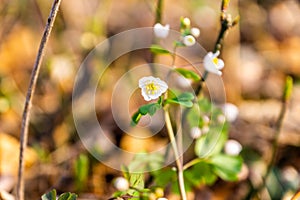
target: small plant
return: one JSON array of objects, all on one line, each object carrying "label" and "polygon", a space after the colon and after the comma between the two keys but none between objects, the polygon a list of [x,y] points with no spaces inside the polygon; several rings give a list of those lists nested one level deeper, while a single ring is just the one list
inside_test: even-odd
[{"label": "small plant", "polygon": [[[171,70],[165,77],[159,76],[160,77],[147,76],[140,79],[138,85],[141,90],[141,94],[146,102],[151,102],[141,106],[132,116],[131,125],[136,126],[144,115],[148,115],[152,116],[159,110],[163,110],[165,123],[174,156],[176,167],[172,166],[164,167],[167,154],[149,154],[145,152],[136,155],[130,164],[126,167],[123,166],[123,172],[124,178],[120,177],[115,181],[115,187],[120,190],[113,195],[117,197],[132,199],[151,199],[164,198],[163,195],[158,196],[154,194],[157,189],[170,187],[172,192],[179,194],[183,200],[187,199],[187,192],[200,185],[213,185],[218,178],[228,181],[234,181],[238,180],[238,175],[242,167],[243,161],[239,154],[242,148],[240,144],[234,140],[228,140],[228,134],[229,122],[233,121],[236,117],[237,111],[236,107],[232,105],[223,110],[212,103],[201,94],[202,85],[209,73],[211,73],[221,76],[225,64],[222,59],[217,58],[220,54],[223,37],[225,32],[234,24],[225,12],[228,5],[229,1],[223,1],[222,6],[222,14],[221,21],[226,23],[222,28],[220,35],[217,41],[215,51],[207,53],[203,60],[203,64],[205,71],[201,78],[195,70],[175,66],[176,52],[177,48],[188,48],[192,46],[196,43],[196,39],[200,34],[199,28],[191,27],[191,19],[182,17],[180,20],[180,37],[173,44],[173,51],[169,51],[159,44],[153,44],[150,48],[151,52],[156,55],[169,55],[172,57]],[[168,85],[169,79],[173,73],[180,76],[187,82],[197,86],[193,92],[181,91]],[[183,144],[186,137],[194,140],[194,148],[195,158],[186,163],[183,162]],[[169,25],[163,25],[159,23],[154,26],[154,35],[161,40],[168,37]],[[145,186],[145,173],[148,172],[152,178],[151,187]],[[180,113],[182,110],[182,116],[178,119],[172,113]],[[120,179],[126,187],[120,187],[121,184]],[[228,109],[235,110],[230,113]]]},{"label": "small plant", "polygon": [[57,197],[57,194],[55,189],[52,190],[48,193],[44,194],[41,198],[43,199],[41,200],[75,200],[77,199],[77,195],[73,193],[67,192],[68,193],[64,193]]}]

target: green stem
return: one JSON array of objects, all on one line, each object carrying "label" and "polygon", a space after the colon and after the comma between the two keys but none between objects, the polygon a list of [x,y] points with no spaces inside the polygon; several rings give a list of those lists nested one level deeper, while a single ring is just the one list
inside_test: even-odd
[{"label": "green stem", "polygon": [[162,18],[162,14],[163,0],[158,0],[157,3],[156,11],[156,15],[155,22],[157,23],[161,23]]},{"label": "green stem", "polygon": [[196,158],[192,160],[187,163],[183,166],[183,170],[185,170],[202,161],[204,160],[200,158]]},{"label": "green stem", "polygon": [[182,199],[183,200],[187,200],[187,198],[184,183],[183,170],[183,166],[181,160],[180,162],[180,157],[174,133],[172,126],[168,108],[168,106],[166,106],[164,110],[166,126],[168,131],[168,135],[170,139],[171,145],[173,149],[176,163],[177,167],[178,179],[179,184],[180,192]]}]

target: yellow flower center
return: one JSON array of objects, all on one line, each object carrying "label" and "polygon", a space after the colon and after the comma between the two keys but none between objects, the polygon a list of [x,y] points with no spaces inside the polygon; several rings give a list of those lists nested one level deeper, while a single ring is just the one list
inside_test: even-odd
[{"label": "yellow flower center", "polygon": [[218,58],[216,57],[214,58],[213,59],[213,63],[217,65],[218,63]]},{"label": "yellow flower center", "polygon": [[147,94],[152,94],[152,96],[155,92],[155,91],[159,89],[159,87],[153,83],[150,83],[146,85],[146,88]]}]

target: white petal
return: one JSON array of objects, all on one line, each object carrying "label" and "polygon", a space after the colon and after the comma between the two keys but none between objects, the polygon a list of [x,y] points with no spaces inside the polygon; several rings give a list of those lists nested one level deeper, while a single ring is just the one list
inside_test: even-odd
[{"label": "white petal", "polygon": [[189,46],[191,46],[195,44],[196,42],[195,38],[191,35],[188,35],[184,37],[183,40],[184,45]]}]

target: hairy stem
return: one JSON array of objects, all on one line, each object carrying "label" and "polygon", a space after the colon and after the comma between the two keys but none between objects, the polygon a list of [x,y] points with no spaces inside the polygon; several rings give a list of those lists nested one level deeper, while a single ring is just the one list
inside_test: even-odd
[{"label": "hairy stem", "polygon": [[164,113],[165,115],[166,126],[168,131],[168,133],[172,147],[174,152],[176,164],[177,166],[178,180],[180,191],[181,196],[182,200],[187,200],[187,198],[184,183],[183,171],[183,167],[178,150],[178,149],[174,133],[172,126],[170,117],[168,109],[168,106],[167,106]]},{"label": "hairy stem", "polygon": [[27,92],[23,113],[22,118],[21,130],[20,135],[20,150],[19,159],[18,178],[16,196],[17,200],[24,200],[24,158],[25,150],[27,146],[28,134],[28,130],[30,118],[30,113],[32,102],[33,97],[35,90],[38,77],[41,66],[42,60],[45,52],[45,48],[49,39],[50,34],[57,14],[61,1],[62,0],[54,0],[44,31],[40,44],[37,56],[35,61],[30,80],[29,86]]}]

